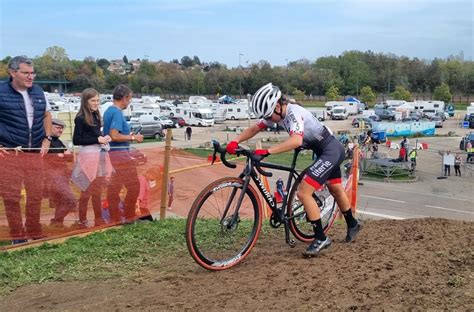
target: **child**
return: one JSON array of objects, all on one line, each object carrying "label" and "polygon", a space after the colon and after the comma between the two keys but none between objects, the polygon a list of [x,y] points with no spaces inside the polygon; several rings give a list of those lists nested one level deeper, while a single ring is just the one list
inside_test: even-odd
[{"label": "child", "polygon": [[138,177],[140,184],[140,191],[137,200],[137,206],[139,210],[138,214],[139,214],[141,220],[153,221],[153,218],[149,209],[150,188],[150,182],[157,180],[163,170],[159,167],[153,167],[145,172],[145,174]]}]

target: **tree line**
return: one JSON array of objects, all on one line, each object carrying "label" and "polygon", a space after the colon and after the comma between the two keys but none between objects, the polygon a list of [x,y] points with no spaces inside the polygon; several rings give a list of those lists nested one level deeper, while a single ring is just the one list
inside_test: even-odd
[{"label": "tree line", "polygon": [[[136,93],[147,94],[219,94],[241,95],[252,94],[262,85],[270,81],[279,86],[287,94],[295,96],[324,95],[331,97],[339,95],[351,95],[369,98],[382,94],[405,98],[412,93],[441,95],[447,97],[452,94],[463,95],[474,94],[474,61],[464,60],[463,54],[442,59],[426,60],[369,51],[347,51],[338,56],[324,56],[312,61],[305,59],[290,61],[286,66],[273,66],[265,60],[232,69],[218,62],[201,62],[198,56],[184,56],[180,60],[174,59],[168,62],[160,61],[139,60],[141,64],[136,70],[129,66],[130,70],[124,74],[113,73],[108,70],[111,61],[101,58],[87,57],[83,60],[70,60],[64,48],[55,46],[47,48],[41,56],[34,57],[35,70],[37,74],[36,80],[66,80],[70,82],[67,86],[67,92],[79,92],[88,87],[93,87],[103,93],[110,92],[118,83],[127,83]],[[7,65],[11,55],[0,61],[0,79],[8,76]],[[124,56],[122,61],[129,63],[128,57]]]}]

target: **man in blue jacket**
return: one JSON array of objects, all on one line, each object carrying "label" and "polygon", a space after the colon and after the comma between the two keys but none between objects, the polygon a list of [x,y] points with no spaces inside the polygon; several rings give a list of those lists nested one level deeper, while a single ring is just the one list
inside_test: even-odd
[{"label": "man in blue jacket", "polygon": [[[40,213],[42,196],[43,162],[42,156],[47,153],[52,139],[51,134],[51,117],[49,104],[42,89],[33,83],[36,74],[31,60],[24,56],[18,56],[11,59],[8,65],[8,69],[10,77],[8,81],[0,84],[0,195],[3,199],[7,219],[13,244],[25,242],[27,238],[37,239],[43,237],[40,222]],[[26,192],[26,205],[25,209],[26,219],[24,226],[20,207],[21,193],[23,184]]]}]

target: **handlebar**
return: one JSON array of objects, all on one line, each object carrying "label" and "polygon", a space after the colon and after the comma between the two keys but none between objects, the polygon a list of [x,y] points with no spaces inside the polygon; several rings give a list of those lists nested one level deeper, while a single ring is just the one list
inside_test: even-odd
[{"label": "handlebar", "polygon": [[[272,177],[273,173],[264,171],[259,165],[261,158],[260,160],[256,154],[251,150],[240,147],[236,151],[237,156],[243,155],[250,158],[256,169],[260,174],[267,177]],[[215,140],[211,140],[214,148],[214,151],[211,164],[213,164],[216,159],[216,154],[219,153],[222,163],[226,166],[230,168],[236,168],[236,164],[228,162],[225,157],[227,153],[226,148],[220,146],[219,142]]]}]

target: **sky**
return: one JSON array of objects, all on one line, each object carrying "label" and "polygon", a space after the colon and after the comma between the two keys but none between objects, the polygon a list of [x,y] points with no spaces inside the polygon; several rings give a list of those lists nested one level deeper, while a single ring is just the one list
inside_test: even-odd
[{"label": "sky", "polygon": [[424,59],[445,58],[463,53],[466,60],[473,60],[473,23],[474,17],[472,0],[134,0],[0,0],[0,57],[23,55],[34,57],[42,55],[49,46],[64,47],[70,59],[81,60],[89,56],[96,58],[119,59],[126,55],[129,60],[147,58],[151,61],[180,59],[184,56],[198,56],[201,62],[217,62],[225,64],[229,67],[244,66],[264,60],[275,66],[302,59],[313,61],[322,56],[337,56],[348,50],[370,51]]}]

